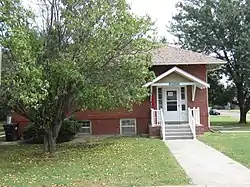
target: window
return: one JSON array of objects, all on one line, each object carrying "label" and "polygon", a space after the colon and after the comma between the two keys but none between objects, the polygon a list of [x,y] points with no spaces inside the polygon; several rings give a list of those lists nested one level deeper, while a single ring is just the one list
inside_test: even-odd
[{"label": "window", "polygon": [[182,111],[186,111],[186,105],[184,104],[182,104]]},{"label": "window", "polygon": [[177,111],[177,101],[172,101],[174,102],[167,102],[167,111]]},{"label": "window", "polygon": [[168,102],[170,100],[177,100],[177,91],[167,91],[167,98]]},{"label": "window", "polygon": [[185,87],[181,87],[181,99],[184,100],[185,100]]},{"label": "window", "polygon": [[136,133],[136,119],[121,119],[120,122],[120,133],[123,135],[135,135]]},{"label": "window", "polygon": [[163,99],[162,92],[162,88],[158,88],[158,109],[164,108],[163,107]]},{"label": "window", "polygon": [[79,133],[84,134],[91,134],[91,121],[87,120],[83,120],[85,121],[78,121],[78,122],[81,126],[80,131],[79,129]]}]

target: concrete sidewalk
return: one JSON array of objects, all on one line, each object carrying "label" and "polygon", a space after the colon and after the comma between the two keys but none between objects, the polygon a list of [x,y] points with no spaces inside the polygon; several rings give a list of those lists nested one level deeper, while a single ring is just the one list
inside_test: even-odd
[{"label": "concrete sidewalk", "polygon": [[244,187],[250,186],[250,170],[242,165],[226,156],[218,151],[203,143],[197,140],[170,140],[165,142],[179,163],[186,172],[187,174],[192,180],[194,184],[203,186],[212,187]]}]

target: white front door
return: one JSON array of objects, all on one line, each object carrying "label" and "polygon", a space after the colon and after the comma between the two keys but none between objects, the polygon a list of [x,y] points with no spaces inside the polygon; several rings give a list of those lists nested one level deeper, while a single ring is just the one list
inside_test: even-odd
[{"label": "white front door", "polygon": [[170,122],[187,122],[188,117],[187,114],[187,91],[186,87],[182,87],[174,88],[172,87],[161,90],[163,91],[163,109],[164,113],[165,121]]},{"label": "white front door", "polygon": [[165,90],[165,108],[164,113],[166,122],[167,121],[171,121],[175,122],[176,121],[180,121],[180,117],[179,102],[179,89],[177,88],[170,88]]}]

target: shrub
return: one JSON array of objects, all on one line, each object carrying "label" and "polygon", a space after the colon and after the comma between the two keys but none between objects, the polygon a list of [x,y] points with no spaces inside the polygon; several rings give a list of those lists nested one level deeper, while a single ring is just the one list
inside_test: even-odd
[{"label": "shrub", "polygon": [[[61,128],[58,135],[57,139],[57,143],[60,143],[70,141],[74,138],[78,131],[79,131],[80,125],[77,121],[71,118],[68,118],[64,120]],[[23,134],[23,138],[26,140],[30,140],[31,144],[32,143],[40,144],[43,143],[43,131],[42,127],[39,126],[32,122],[24,132]]]},{"label": "shrub", "polygon": [[78,132],[80,128],[80,124],[76,121],[75,120],[70,118],[71,119],[65,119],[61,128],[59,132],[59,133],[58,137],[57,142],[64,142],[71,141]]}]

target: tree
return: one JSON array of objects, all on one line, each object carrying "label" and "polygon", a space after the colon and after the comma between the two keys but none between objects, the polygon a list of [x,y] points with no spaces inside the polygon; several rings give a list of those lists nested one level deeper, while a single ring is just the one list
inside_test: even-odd
[{"label": "tree", "polygon": [[249,1],[243,0],[184,0],[184,3],[178,3],[177,7],[179,11],[178,14],[173,17],[173,21],[171,25],[171,30],[174,35],[178,37],[180,44],[185,48],[191,49],[191,50],[215,55],[219,58],[226,61],[227,63],[223,68],[223,72],[233,83],[237,90],[237,103],[240,109],[240,123],[246,123],[246,115],[250,108],[250,84],[248,75],[250,71],[250,26],[250,6]]},{"label": "tree", "polygon": [[149,72],[151,57],[150,52],[154,45],[153,40],[148,33],[152,33],[152,23],[149,17],[138,17],[132,14],[125,0],[43,0],[40,4],[42,15],[38,17],[40,25],[34,27],[35,19],[33,15],[22,7],[18,0],[14,1],[4,0],[2,4],[2,9],[10,9],[19,16],[9,18],[7,12],[1,19],[5,29],[0,36],[0,41],[8,53],[13,64],[12,70],[5,74],[3,84],[8,87],[6,93],[10,98],[9,105],[18,113],[44,128],[44,152],[54,152],[56,147],[56,139],[64,119],[76,111],[89,109],[108,110],[122,107],[129,108],[135,103],[141,102],[147,95],[147,89],[141,86],[153,75]]},{"label": "tree", "polygon": [[210,88],[208,91],[209,101],[209,105],[213,107],[213,106],[217,105],[221,106],[225,106],[229,103],[231,104],[235,104],[235,96],[236,92],[235,91],[235,87],[231,84],[228,83],[226,86],[221,82],[222,76],[221,70],[216,70],[216,71],[208,73],[208,83],[210,84]]}]

